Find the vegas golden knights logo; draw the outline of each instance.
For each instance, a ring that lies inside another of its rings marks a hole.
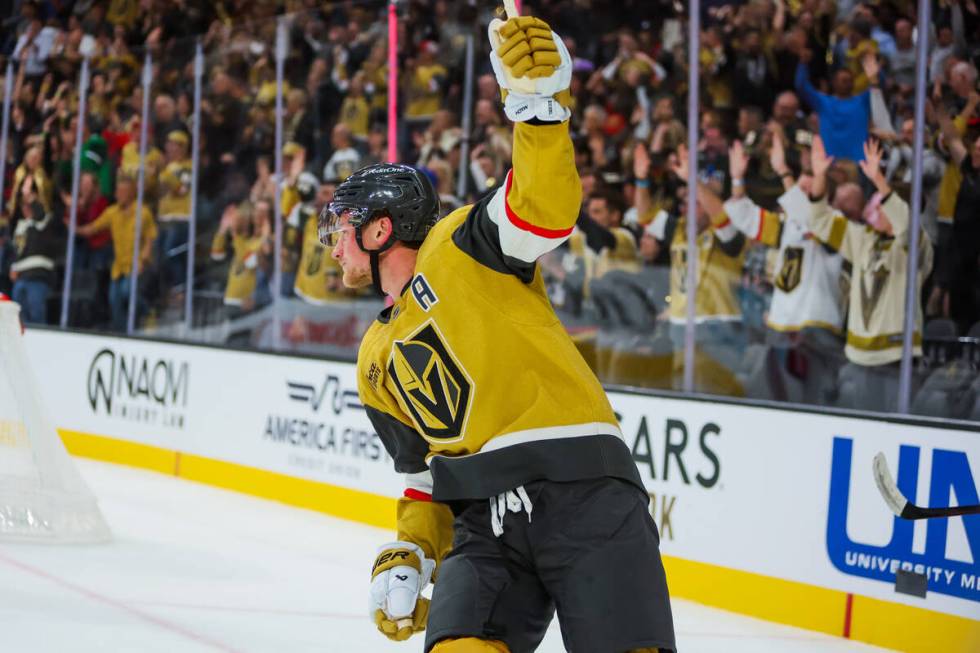
[[[416,333],[401,341],[395,341],[388,364],[388,371],[419,429],[424,437],[435,440],[453,440],[459,438],[463,430],[472,394],[472,384],[467,375],[440,337],[431,320],[423,325]]]
[[[882,265],[869,271],[863,273],[859,281],[861,294],[861,304],[862,316],[865,330],[870,329],[870,320],[877,307],[890,274],[889,270]],[[866,277],[870,277],[871,285],[870,292],[865,282]]]
[[[792,247],[785,248],[781,269],[776,279],[775,283],[776,287],[784,292],[790,292],[798,286],[801,280],[804,251],[802,248]]]
[[[678,281],[678,292],[682,294],[687,293],[687,252],[686,245],[680,245],[672,248],[674,256],[671,257],[673,269],[673,273],[675,274]]]

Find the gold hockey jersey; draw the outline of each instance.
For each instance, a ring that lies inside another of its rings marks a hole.
[[[263,240],[261,236],[253,236],[238,234],[228,234],[219,230],[212,241],[211,258],[217,261],[226,260],[229,248],[233,256],[229,267],[224,300],[225,305],[241,307],[253,296],[256,287],[258,263],[259,256]]]
[[[189,219],[191,208],[191,201],[192,163],[190,159],[168,163],[160,175],[159,220],[163,222],[172,221],[185,221]]]
[[[399,509],[399,537],[407,530],[406,501],[420,497],[443,501],[487,498],[537,479],[564,481],[613,475],[643,487],[605,392],[552,310],[536,259],[569,237],[578,214],[581,193],[567,124],[515,126],[514,163],[504,186],[480,202],[454,211],[435,225],[419,251],[413,278],[365,334],[357,359],[360,398],[399,471],[407,475],[406,497]],[[440,548],[420,543],[428,553]]]
[[[324,305],[335,299],[351,296],[349,292],[344,292],[340,279],[342,271],[338,263],[330,256],[332,249],[323,245],[319,241],[317,225],[317,212],[308,204],[300,204],[295,206],[287,221],[290,227],[302,235],[300,257],[294,284],[294,291],[298,297],[311,304]]]
[[[814,234],[823,242],[840,253],[853,266],[850,290],[845,356],[855,364],[871,366],[900,361],[902,350],[908,258],[909,206],[893,191],[880,206],[893,227],[893,237],[880,234],[867,225],[850,221],[830,208],[825,198],[813,204],[811,223]],[[925,230],[920,230],[917,298],[921,293],[922,284],[932,268],[933,256],[932,244]],[[922,306],[916,301],[916,316],[913,337],[913,355],[921,355]]]
[[[731,321],[741,320],[741,310],[735,291],[739,283],[744,263],[745,239],[743,234],[739,233],[724,214],[714,219],[711,227],[698,234],[696,241],[698,249],[697,280],[694,291],[697,323],[714,320]],[[685,324],[688,288],[687,277],[687,255],[686,218],[681,218],[674,231],[673,240],[670,246],[671,260],[669,320],[675,324]]]
[[[164,157],[161,151],[153,145],[146,150],[145,162],[144,191],[147,197],[155,202],[159,189],[159,174],[163,167]],[[116,174],[129,176],[133,179],[137,179],[140,165],[139,150],[139,144],[135,141],[131,141],[122,148],[119,168]]]

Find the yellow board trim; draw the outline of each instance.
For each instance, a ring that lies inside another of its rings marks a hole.
[[[855,595],[853,604],[851,638],[902,651],[929,653],[937,652],[966,653],[980,651],[980,621],[935,612],[873,598]]]
[[[69,430],[59,430],[67,449],[74,455],[142,468],[273,500],[382,528],[395,529],[396,499],[294,477],[233,463],[225,462],[142,444]],[[839,636],[844,634],[847,611],[848,593],[788,580],[664,555],[664,563],[672,596],[771,621]],[[850,637],[856,640],[912,653],[980,651],[980,621],[862,596],[854,595],[851,606]]]
[[[59,429],[61,437],[68,451],[73,455],[136,467],[167,474],[175,475],[177,452],[149,445],[123,440],[92,435],[71,430]]]
[[[396,499],[277,473],[246,466],[163,449],[153,446],[60,429],[60,433],[68,451],[74,455],[146,469],[281,502],[382,528],[395,529]]]
[[[395,530],[396,499],[245,466],[186,454],[181,454],[179,477],[216,486],[329,514],[334,516],[383,528]]]
[[[737,612],[759,618],[839,636],[843,634],[846,605],[846,592],[831,590],[797,582],[664,555],[663,559],[671,595],[696,601],[707,605]]]

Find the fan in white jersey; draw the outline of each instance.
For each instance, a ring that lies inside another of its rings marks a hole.
[[[768,211],[755,204],[745,193],[744,177],[749,161],[741,143],[735,142],[729,156],[732,180],[732,196],[724,205],[725,211],[734,226],[748,237],[777,250],[773,286],[773,297],[766,319],[768,344],[774,348],[762,370],[764,378],[749,384],[750,391],[764,398],[823,404],[833,400],[837,370],[843,362],[841,336],[844,317],[844,309],[841,279],[843,258],[814,237],[809,226],[811,208],[807,193],[812,179],[804,174],[797,182],[786,162],[783,141],[774,134],[770,151],[770,165],[781,177],[785,191],[778,201],[781,211]]]

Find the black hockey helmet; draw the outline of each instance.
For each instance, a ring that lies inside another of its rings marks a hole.
[[[335,190],[333,201],[322,210],[318,223],[320,243],[332,246],[331,235],[344,229],[343,217],[353,229],[358,247],[370,254],[373,284],[378,294],[383,294],[380,283],[380,255],[399,241],[416,245],[421,243],[439,218],[440,208],[439,196],[430,180],[424,173],[410,166],[390,163],[379,163],[362,168],[343,181]],[[377,217],[388,216],[393,224],[393,235],[378,249],[370,250],[364,247],[361,229]]]
[[[440,208],[439,198],[429,178],[422,172],[412,167],[400,164],[382,163],[368,166],[357,171],[340,184],[335,190],[333,200],[321,213],[319,223],[319,234],[321,242],[329,245],[329,235],[341,229],[341,218],[346,216],[349,223],[358,233],[358,243],[364,249],[360,241],[360,228],[379,216],[389,216],[394,227],[393,238],[383,249],[389,248],[395,241],[420,243],[439,218]]]

